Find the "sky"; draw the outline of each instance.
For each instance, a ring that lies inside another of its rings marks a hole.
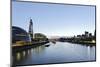
[[[16,1],[12,2],[12,26],[16,26],[20,27],[24,29],[28,32],[29,26],[29,22],[31,18],[33,21],[33,27],[34,33],[42,33],[49,37],[50,36],[72,36],[82,34],[85,32],[83,31],[88,31],[93,34],[94,34],[95,26],[95,6],[86,6],[74,5],[54,4],[40,3],[26,2],[14,2]]]

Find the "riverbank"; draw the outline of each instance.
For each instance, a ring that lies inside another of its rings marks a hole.
[[[96,46],[96,43],[91,42],[87,41],[80,41],[78,42],[68,42],[71,43],[80,44],[90,46]]]
[[[36,42],[29,45],[19,46],[13,46],[12,49],[13,53],[16,52],[25,50],[33,48],[38,46],[43,45],[47,43],[49,43],[49,41],[44,41],[42,42]]]
[[[88,45],[92,46],[95,46],[96,44],[96,40],[94,39],[87,38],[83,39],[77,38],[61,38],[57,41],[64,42],[66,42],[78,44],[86,45],[90,46]]]

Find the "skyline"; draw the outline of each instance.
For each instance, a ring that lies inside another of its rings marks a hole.
[[[72,36],[80,34],[82,34],[85,32],[83,31],[88,31],[93,34],[94,34],[95,26],[95,6],[84,6],[72,5],[68,5],[52,4],[40,3],[36,3],[20,2],[12,2],[12,24],[13,26],[17,26],[22,28],[25,29],[28,33],[28,30],[30,18],[33,20],[33,29],[35,33],[42,33],[46,35],[47,36]]]

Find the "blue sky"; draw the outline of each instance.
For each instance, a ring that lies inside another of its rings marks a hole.
[[[69,5],[53,4],[39,3],[23,2],[12,2],[12,24],[13,26],[17,26],[22,28],[26,30],[27,32],[28,30],[30,18],[33,20],[33,28],[35,33],[42,33],[48,36],[71,36],[81,34],[85,32],[83,31],[88,31],[92,33],[94,33],[95,27],[95,7],[93,6],[83,6]]]

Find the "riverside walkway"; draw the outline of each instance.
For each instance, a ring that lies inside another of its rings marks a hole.
[[[33,48],[37,46],[43,45],[47,43],[49,43],[49,41],[44,41],[40,42],[32,42],[32,44],[20,46],[16,46],[14,44],[12,47],[13,52],[15,52],[25,50]]]

